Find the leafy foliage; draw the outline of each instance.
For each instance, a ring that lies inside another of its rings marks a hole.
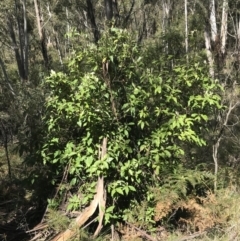
[[[209,115],[215,107],[220,108],[220,97],[215,93],[219,88],[208,76],[205,70],[199,64],[179,65],[173,68],[159,68],[164,64],[158,59],[150,58],[145,50],[139,46],[126,31],[113,28],[104,33],[97,45],[91,45],[80,49],[69,62],[67,73],[53,71],[47,82],[51,91],[47,101],[47,114],[45,118],[47,129],[45,137],[45,143],[42,149],[42,155],[45,164],[52,166],[57,176],[67,169],[72,190],[79,188],[84,205],[93,198],[95,190],[95,185],[98,175],[104,176],[107,187],[108,205],[106,222],[112,219],[123,218],[123,211],[130,206],[130,200],[140,200],[149,194],[149,185],[159,186],[163,185],[162,173],[173,173],[184,158],[183,143],[189,143],[200,146],[205,144],[201,134]],[[108,136],[108,147],[107,156],[101,161],[98,157],[98,152],[102,138]],[[175,185],[174,180],[167,180],[169,184]],[[183,180],[184,184],[189,181],[188,176]],[[74,207],[74,203],[69,206]]]

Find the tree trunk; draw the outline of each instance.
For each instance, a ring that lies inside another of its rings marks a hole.
[[[236,18],[236,32],[237,46],[236,45],[237,49],[237,53],[239,53],[240,47],[240,19],[238,18]]]
[[[185,5],[184,3],[185,7],[185,48],[186,52],[187,64],[188,62],[188,11],[187,4],[188,4],[187,0],[185,0]]]
[[[69,16],[68,9],[66,6],[66,12],[67,26],[66,28],[67,36],[66,35],[67,38],[65,42],[65,56],[67,56],[68,52],[69,54],[70,40],[69,35],[70,31]],[[59,48],[60,50],[60,47]]]
[[[134,0],[132,0],[132,3],[130,8],[128,12],[128,14],[126,14],[126,16],[123,21],[122,23],[122,27],[125,28],[127,27],[130,17],[132,14],[134,6],[136,1]],[[126,10],[125,11],[126,13]]]
[[[115,18],[119,17],[118,5],[117,0],[112,0],[113,14]]]
[[[211,34],[211,38],[213,42],[215,42],[217,38],[217,26],[215,6],[215,0],[210,0],[210,20]]]
[[[221,51],[222,55],[225,55],[226,49],[227,32],[227,28],[228,14],[228,0],[223,0],[222,14],[221,31]]]
[[[209,69],[209,73],[212,78],[214,78],[215,73],[214,68],[214,60],[211,50],[211,41],[209,32],[207,26],[204,32],[205,44],[206,50],[206,54],[208,59]]]
[[[113,16],[113,7],[112,0],[104,0],[105,10],[106,17],[109,22],[112,18]]]
[[[97,43],[100,38],[100,33],[96,24],[94,10],[92,3],[92,1],[90,0],[86,0],[87,8],[87,14],[88,18],[90,21],[92,30],[94,37],[95,43]]]
[[[162,0],[163,14],[163,19],[162,24],[163,34],[165,35],[167,33],[169,25],[169,21],[170,11],[171,5],[170,0]],[[164,46],[165,44],[165,53],[168,54],[168,41],[165,41]]]
[[[44,60],[45,68],[46,66],[47,70],[50,70],[50,65],[48,55],[46,44],[46,39],[45,32],[43,26],[43,20],[41,16],[40,9],[39,5],[37,0],[34,0],[34,2],[36,17],[37,25],[39,36],[41,47],[42,55]]]
[[[8,132],[7,123],[6,125],[2,119],[1,120],[1,130],[3,139],[3,143],[6,157],[7,161],[8,169],[8,175],[10,180],[12,179],[12,175],[11,164],[9,155],[8,146]]]
[[[20,7],[16,0],[15,1],[15,15],[17,22],[18,37],[19,43],[20,52],[19,53],[21,61],[22,75],[23,73],[22,82],[23,82],[28,79],[27,78],[26,71],[24,67],[24,44],[23,37],[25,33],[21,26],[21,22],[20,17],[21,13],[20,12]]]
[[[26,8],[26,0],[23,0],[22,2],[23,8],[23,12],[24,28],[24,51],[23,55],[24,59],[24,66],[25,76],[27,80],[28,78],[28,51],[29,47],[28,38],[27,19]]]
[[[8,77],[6,69],[4,65],[4,63],[0,55],[0,65],[3,73],[4,79],[9,89],[13,96],[14,96],[16,95],[10,82]]]
[[[15,54],[15,56],[17,64],[19,76],[21,80],[22,84],[24,82],[25,78],[25,74],[23,60],[22,62],[21,56],[19,52],[19,48],[17,44],[15,33],[13,27],[14,26],[12,17],[10,16],[8,16],[8,18],[7,23],[9,32],[13,47]]]

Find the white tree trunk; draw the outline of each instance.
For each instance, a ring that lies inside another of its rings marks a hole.
[[[206,29],[204,33],[205,41],[206,52],[207,56],[209,65],[209,72],[211,77],[214,78],[214,60],[211,50],[211,41],[209,32]]]
[[[164,36],[165,34],[166,33],[168,28],[168,24],[170,12],[171,5],[170,4],[170,0],[162,0],[163,13],[163,17],[162,26]],[[168,54],[168,44],[166,40],[165,43],[165,53]]]
[[[235,26],[236,31],[235,36],[236,34],[237,42],[237,49],[239,52],[240,48],[240,18],[236,18],[236,26],[235,24],[236,28]]]
[[[217,28],[216,17],[215,4],[215,0],[210,0],[210,21],[211,33],[211,37],[212,41],[214,41],[215,42],[217,38]]]
[[[37,25],[39,36],[41,47],[41,49],[44,61],[45,66],[49,71],[50,69],[48,55],[48,53],[46,45],[46,37],[45,32],[43,26],[44,26],[43,21],[43,19],[41,13],[41,9],[38,3],[38,0],[34,0],[34,2],[36,17]]]
[[[42,31],[41,20],[39,10],[38,4],[37,0],[34,0],[35,11],[36,15],[37,26],[40,39],[42,39]]]
[[[226,50],[227,31],[228,12],[228,0],[223,0],[222,14],[221,31],[221,36],[220,34],[221,38],[220,38],[221,40],[221,53],[224,54],[225,54]]]

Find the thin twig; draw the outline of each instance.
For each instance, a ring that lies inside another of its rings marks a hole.
[[[128,225],[132,227],[138,231],[144,236],[148,239],[152,241],[156,241],[157,239],[148,234],[147,233],[146,231],[142,230],[134,225],[128,222],[126,222]]]

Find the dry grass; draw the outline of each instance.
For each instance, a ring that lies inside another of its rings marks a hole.
[[[240,195],[232,186],[218,191],[216,194],[209,192],[207,196],[203,198],[198,197],[186,200],[182,200],[176,203],[172,203],[165,199],[164,202],[158,202],[156,206],[155,213],[156,213],[155,217],[157,220],[164,217],[175,210],[179,209],[182,210],[185,215],[177,220],[178,224],[178,228],[171,232],[168,232],[168,237],[163,240],[180,241],[191,239],[191,240],[214,241],[212,240],[221,241],[236,241],[240,240]],[[194,238],[190,235],[199,234],[197,233],[203,234]]]

